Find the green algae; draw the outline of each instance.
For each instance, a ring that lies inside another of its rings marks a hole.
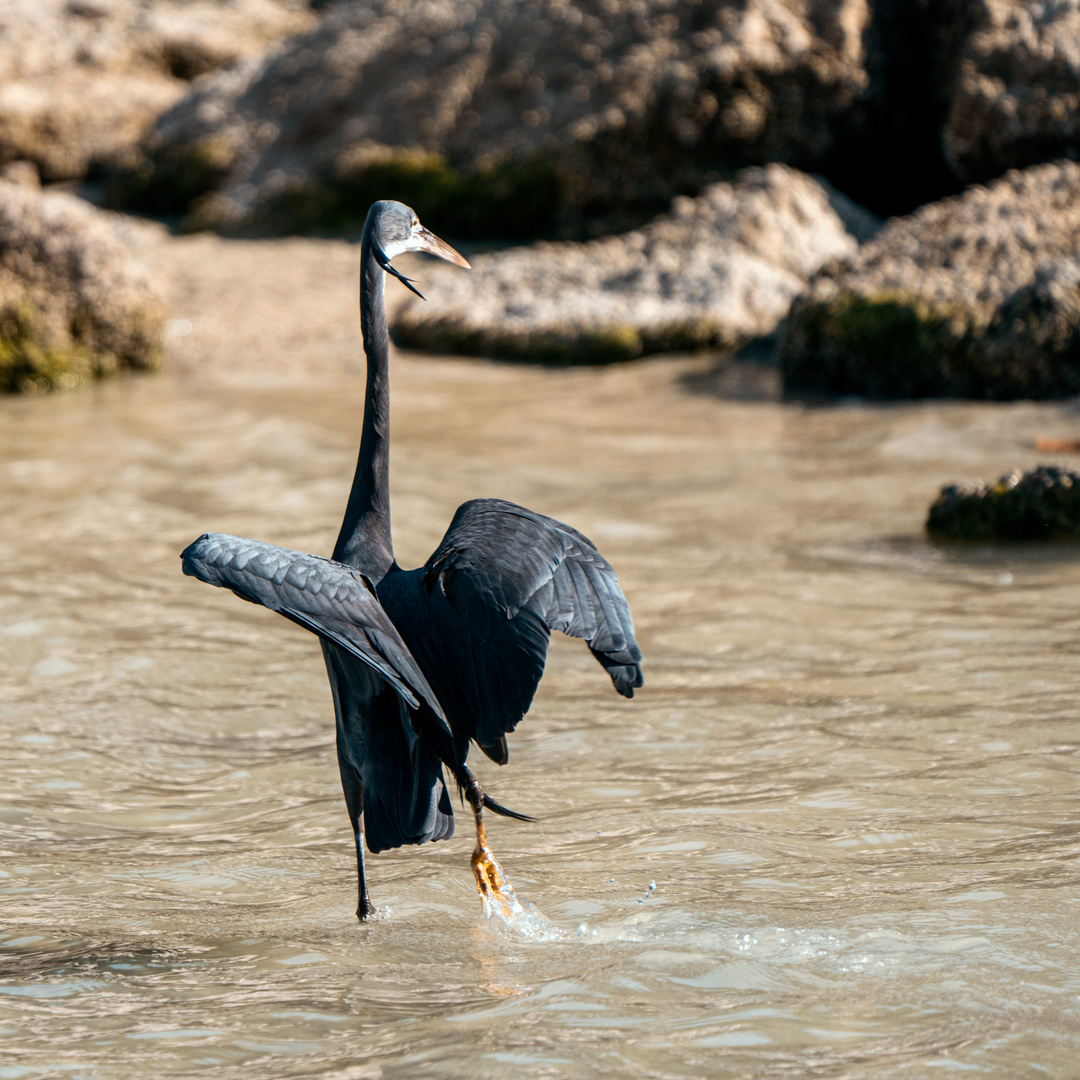
[[[301,232],[346,233],[359,230],[372,202],[390,197],[411,206],[428,227],[438,233],[466,239],[522,239],[548,235],[555,229],[562,200],[560,180],[551,162],[540,156],[524,162],[508,162],[471,169],[456,169],[440,154],[417,150],[404,150],[391,156],[326,173],[319,178],[294,182],[274,199],[259,207],[251,224],[252,230],[277,233]]]
[[[951,397],[988,400],[1042,399],[1075,396],[1080,390],[1080,299],[1054,295],[1038,282],[1019,288],[992,313],[973,305],[933,303],[920,296],[894,291],[872,293],[840,292],[824,297],[812,293],[797,300],[787,318],[778,351],[787,394],[856,395],[876,399]]]
[[[104,187],[105,205],[112,209],[167,215],[186,214],[201,197],[221,187],[234,161],[234,152],[228,140],[218,136],[210,136],[196,143],[166,148],[155,154],[137,154],[112,166],[108,172]]]
[[[91,350],[75,342],[65,347],[49,344],[40,327],[36,309],[29,302],[9,303],[0,310],[0,391],[29,393],[72,388],[95,378],[95,357]]]
[[[0,308],[0,392],[29,394],[74,388],[116,373],[123,368],[151,370],[160,365],[159,320],[148,319],[131,326],[128,339],[118,351],[97,347],[93,343],[93,320],[87,315],[73,317],[70,339],[60,344],[47,329],[37,307],[30,300],[11,301]]]
[[[806,297],[794,304],[778,349],[786,390],[833,394],[854,394],[877,399],[937,396],[984,396],[973,392],[979,380],[971,356],[974,332],[970,313],[958,305],[936,305],[921,297],[894,290],[868,294],[845,292],[823,299]]]
[[[393,326],[394,341],[402,346],[443,354],[479,356],[552,366],[598,366],[629,361],[643,356],[666,352],[689,352],[735,344],[724,340],[717,324],[707,319],[692,319],[649,327],[627,324],[608,324],[588,330],[577,328],[539,328],[533,331],[509,331],[465,325],[455,320],[411,321],[403,318]]]

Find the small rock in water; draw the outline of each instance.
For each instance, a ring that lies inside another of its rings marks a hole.
[[[1001,478],[994,484],[951,485],[945,486],[930,508],[926,526],[929,535],[938,539],[979,540],[1080,539],[1080,473],[1059,466],[1043,465],[1024,472],[1018,470]]]

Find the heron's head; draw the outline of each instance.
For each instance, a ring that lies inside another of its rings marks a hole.
[[[421,295],[404,276],[390,264],[390,258],[408,251],[423,251],[465,268],[470,268],[468,261],[452,247],[421,225],[416,214],[410,207],[396,201],[380,201],[372,205],[365,224],[365,234],[369,235],[376,258],[383,269],[405,283],[416,295]]]

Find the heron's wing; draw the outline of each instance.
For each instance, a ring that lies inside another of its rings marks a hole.
[[[449,734],[442,706],[377,598],[374,589],[359,571],[342,563],[257,541],[216,533],[203,534],[181,554],[183,572],[215,586],[228,588],[241,598],[274,610],[359,659],[389,683],[412,709],[418,709],[422,698]]]
[[[457,629],[469,642],[459,683],[465,687],[476,729],[471,736],[497,760],[505,756],[504,733],[513,730],[529,707],[543,671],[550,630],[584,639],[610,676],[617,691],[628,699],[642,683],[641,653],[635,640],[630,610],[612,567],[585,536],[564,524],[506,501],[485,499],[467,502],[459,508],[444,538],[424,567],[424,585],[430,594],[441,593],[461,621]]]

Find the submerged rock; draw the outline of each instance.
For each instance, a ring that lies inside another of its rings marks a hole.
[[[1049,3],[1029,0],[976,0],[970,4],[974,28],[963,45],[958,77],[953,86],[944,137],[945,152],[958,176],[966,182],[989,180],[1008,170],[1058,158],[1080,156],[1080,0]]]
[[[200,185],[207,194],[195,207],[190,223],[226,229],[342,228],[361,223],[371,201],[391,195],[412,205],[433,228],[457,236],[581,235],[587,221],[601,222],[604,231],[648,219],[680,192],[695,191],[743,166],[777,160],[813,167],[833,146],[833,122],[866,87],[861,37],[869,14],[865,0],[577,0],[518,4],[500,0],[344,0],[327,8],[322,24],[258,66],[206,79],[159,123],[144,143],[143,182],[165,192],[172,185],[179,209]]]
[[[1080,163],[1058,162],[1011,173],[988,187],[973,187],[960,196],[929,205],[906,217],[893,219],[849,261],[824,268],[794,304],[781,337],[779,352],[787,391],[861,395],[876,398],[947,396],[993,399],[1069,396],[1080,392]]]
[[[68,195],[50,194],[0,180],[0,391],[32,392],[54,388],[67,388],[123,368],[152,368],[158,364],[162,349],[163,306],[148,276],[116,236],[106,214]]]
[[[1024,472],[1018,470],[1001,478],[994,484],[950,485],[945,487],[930,508],[926,526],[928,533],[938,539],[977,540],[1080,539],[1080,473],[1057,466],[1043,465]]]
[[[433,265],[422,286],[428,301],[410,298],[399,309],[393,329],[399,343],[428,350],[565,363],[604,363],[662,351],[732,346],[773,331],[808,278],[825,261],[854,254],[858,242],[849,229],[867,234],[876,220],[814,179],[781,165],[742,171],[736,184],[716,183],[696,199],[676,198],[671,211],[640,230],[584,243],[544,243],[476,257],[472,273]]]
[[[34,162],[47,182],[84,177],[92,162],[111,159],[136,144],[159,115],[186,93],[193,78],[235,63],[244,56],[264,52],[270,43],[310,25],[314,19],[303,0],[5,0],[0,11],[0,164],[20,159]]]

